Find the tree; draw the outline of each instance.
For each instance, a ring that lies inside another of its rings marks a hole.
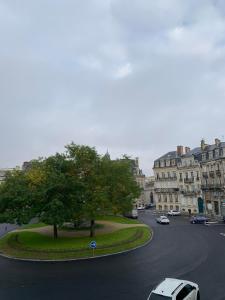
[[[42,170],[45,178],[40,187],[42,191],[42,196],[36,205],[40,220],[48,224],[53,225],[54,238],[58,238],[58,226],[62,226],[64,222],[72,221],[74,217],[74,213],[77,208],[77,204],[79,197],[79,186],[76,175],[74,171],[74,166],[73,161],[67,159],[64,154],[57,154],[54,156],[52,156],[46,159],[42,162]]]
[[[30,219],[34,216],[35,212],[33,207],[32,198],[32,193],[29,187],[29,181],[24,172],[19,170],[15,170],[7,173],[5,180],[1,185],[0,192],[0,218],[1,222],[14,223],[20,224],[28,223]]]
[[[107,211],[112,211],[115,213],[123,213],[132,208],[133,200],[138,197],[140,193],[140,189],[137,184],[133,175],[131,165],[129,159],[118,160],[112,161],[108,155],[101,157],[94,148],[91,148],[87,146],[80,146],[73,143],[66,146],[68,159],[73,160],[77,175],[82,186],[83,210],[85,217],[90,220],[90,235],[91,237],[95,235],[94,229],[96,217],[101,214],[103,214]]]
[[[66,146],[68,159],[73,161],[75,166],[76,173],[81,187],[82,187],[82,195],[83,203],[82,207],[84,216],[90,220],[90,235],[91,237],[95,235],[95,221],[97,216],[102,212],[103,204],[106,198],[105,187],[102,180],[101,167],[101,158],[95,149],[87,146],[82,146],[72,143]]]

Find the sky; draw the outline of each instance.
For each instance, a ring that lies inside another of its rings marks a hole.
[[[192,147],[198,147],[202,138],[212,145],[215,137],[225,140],[225,1],[217,0],[84,0],[0,0],[0,124],[1,132],[0,155],[0,168],[13,167],[35,158],[48,156],[64,150],[64,146],[72,142],[96,147],[99,153],[104,154],[107,150],[113,159],[125,154],[134,157],[139,157],[140,165],[146,175],[152,174],[153,161],[168,151],[176,150],[177,144]]]

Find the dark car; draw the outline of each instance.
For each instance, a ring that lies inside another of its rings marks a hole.
[[[156,206],[154,205],[156,204],[150,203],[146,205],[145,204],[145,209],[150,209]]]
[[[205,224],[203,223],[208,222],[208,218],[204,216],[200,216],[202,215],[198,216],[192,216],[190,220],[190,223],[193,224]]]

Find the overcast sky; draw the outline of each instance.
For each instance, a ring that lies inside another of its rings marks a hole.
[[[225,0],[66,0],[0,0],[0,126],[1,130],[0,157],[0,167],[13,167],[27,160],[64,151],[64,146],[72,141],[78,144],[85,144],[96,147],[101,154],[108,150],[112,158],[119,157],[125,153],[133,157],[139,156],[141,167],[146,174],[150,174],[154,159],[169,151],[174,150],[178,144],[192,147],[199,146],[202,136],[209,143],[213,143],[215,136],[224,140],[225,131]]]

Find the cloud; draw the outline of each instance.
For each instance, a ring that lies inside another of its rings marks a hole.
[[[182,144],[196,147],[203,135],[209,143],[217,136],[225,135],[223,131],[225,104],[224,100],[225,86],[225,7],[223,1],[205,0],[194,1],[166,0],[151,1],[141,0],[128,1],[110,0],[66,1],[52,0],[29,1],[25,0],[0,0],[0,122],[1,134],[0,167],[11,167],[33,158],[52,154],[58,151],[63,151],[63,146],[71,141],[94,146],[103,154],[108,149],[113,157],[126,153],[132,156],[139,156],[141,166],[147,174],[151,174],[152,161],[167,151],[175,149],[177,144]]]

